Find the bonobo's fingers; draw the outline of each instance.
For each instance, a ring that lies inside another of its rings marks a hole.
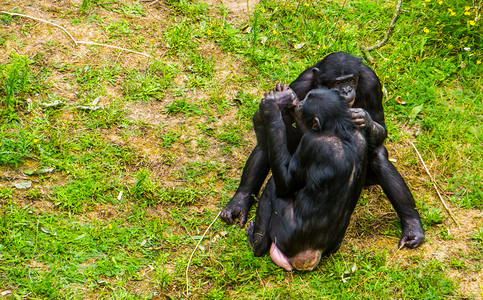
[[[235,198],[235,195],[232,199],[225,207],[222,211],[221,216],[222,220],[229,224],[233,224],[235,219],[238,217],[240,218],[240,227],[244,226],[247,220],[247,216],[250,204],[250,200],[248,199]]]
[[[372,120],[369,115],[364,109],[360,108],[350,108],[349,110],[351,114],[353,121],[357,127],[362,129],[367,127],[367,126]]]
[[[266,93],[265,92],[264,97],[259,104],[259,108],[263,111],[267,110],[268,109],[272,109],[277,107],[277,102],[274,91],[270,91]]]
[[[424,234],[421,229],[417,229],[413,230],[403,230],[403,233],[401,238],[399,242],[398,248],[401,249],[405,247],[412,249],[417,247],[421,245],[424,241]]]
[[[286,108],[290,109],[293,108],[298,101],[298,99],[294,91],[287,86],[289,85],[283,85],[285,86],[280,86],[281,90],[275,93],[275,97],[280,108]]]
[[[279,83],[278,82],[273,90],[274,92],[278,92],[283,91],[282,87],[283,88],[282,84]]]
[[[286,84],[282,84],[278,83],[273,90],[275,92],[281,92],[289,90],[289,86]]]

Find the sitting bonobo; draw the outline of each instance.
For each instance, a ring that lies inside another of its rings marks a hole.
[[[257,257],[270,250],[271,258],[277,265],[289,271],[294,268],[298,270],[312,270],[319,263],[321,256],[336,252],[340,246],[364,184],[368,146],[366,136],[370,135],[371,128],[358,129],[352,120],[347,104],[338,93],[327,89],[316,89],[309,92],[304,100],[300,102],[294,92],[286,86],[277,85],[273,92],[266,93],[259,107],[266,125],[270,167],[272,174],[259,201],[254,222],[250,222],[247,227],[248,243]],[[292,156],[287,147],[286,130],[283,118],[288,112],[294,115],[304,134],[295,152]]]

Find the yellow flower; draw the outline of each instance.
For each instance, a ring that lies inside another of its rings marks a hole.
[[[206,30],[207,35],[211,35],[212,33],[212,31],[208,29],[207,32]]]
[[[471,10],[470,9],[470,7],[469,6],[465,6],[465,11]]]
[[[267,12],[266,11],[266,10],[262,8],[261,11],[263,13]]]
[[[452,9],[450,8],[448,8],[448,12],[452,12]]]
[[[326,49],[328,48],[324,45],[322,45],[322,49]]]
[[[453,45],[452,44],[448,44],[447,46],[449,49],[453,48]]]
[[[464,15],[468,15],[469,17],[470,13],[471,12],[466,11],[465,10]]]
[[[477,64],[481,64],[481,60],[477,60],[476,63]]]
[[[111,229],[112,229],[112,225],[110,224],[108,224],[108,228]]]
[[[309,5],[306,1],[304,4],[307,8]]]
[[[38,142],[38,139],[34,139],[33,142],[36,143]]]
[[[425,2],[429,2],[428,3],[432,0],[425,0]]]
[[[451,16],[455,16],[456,14],[456,12],[451,12]]]
[[[439,2],[438,0],[438,4],[440,4],[440,5],[444,2],[440,0]]]
[[[438,22],[437,20],[436,25],[440,24],[439,20]]]
[[[469,20],[468,23],[472,26],[474,26],[476,24],[475,21],[471,20]]]
[[[275,35],[278,33],[276,32],[278,31],[274,30],[271,32]]]
[[[425,28],[423,31],[427,34],[429,33],[429,29]]]
[[[150,39],[151,42],[154,42],[154,39]]]

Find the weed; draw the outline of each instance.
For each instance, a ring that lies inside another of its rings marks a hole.
[[[133,2],[132,5],[122,4],[121,8],[119,9],[114,9],[115,12],[119,12],[125,14],[131,14],[139,16],[145,16],[145,9],[143,5],[141,3],[137,2]]]
[[[183,0],[149,1],[114,1],[78,0],[78,12],[73,14],[54,1],[47,11],[39,3],[6,2],[2,10],[24,12],[34,9],[36,16],[62,25],[78,39],[97,41],[151,54],[154,60],[120,51],[114,60],[107,59],[112,48],[67,46],[68,37],[46,23],[0,14],[0,42],[6,63],[0,66],[0,290],[12,298],[184,298],[186,268],[192,250],[211,221],[236,190],[244,163],[255,142],[251,119],[258,107],[260,96],[279,82],[290,83],[304,70],[329,53],[342,50],[361,57],[360,46],[372,44],[383,37],[394,12],[394,2],[370,1],[281,2],[269,0],[260,2],[247,12],[237,12],[238,7]],[[385,144],[397,154],[397,167],[412,188],[428,239],[428,247],[469,249],[442,261],[419,249],[395,251],[402,228],[393,211],[389,216],[379,211],[380,189],[368,190],[358,206],[360,222],[343,242],[340,252],[323,259],[314,272],[284,272],[268,256],[254,257],[246,242],[245,231],[217,220],[194,254],[190,271],[190,298],[384,299],[389,298],[427,299],[474,298],[480,289],[475,282],[465,278],[476,278],[482,267],[482,235],[479,209],[483,208],[481,122],[482,98],[481,4],[430,0],[405,2],[389,42],[373,53],[377,63],[371,65],[384,85],[384,110],[389,137]],[[444,188],[459,211],[475,216],[463,222],[461,232],[441,225],[446,217],[438,201],[425,195],[433,191],[413,152],[403,153],[409,140],[414,142],[440,186]],[[26,191],[11,188],[11,176],[32,178],[33,187]],[[87,104],[100,97],[101,110],[87,112],[74,109],[74,103]],[[55,169],[48,175],[27,175],[23,172],[46,167]],[[43,109],[41,103],[63,101],[65,106]],[[142,114],[128,112],[133,100]],[[162,120],[160,126],[140,117],[152,114],[150,120]],[[477,229],[465,233],[467,223]],[[248,215],[252,221],[256,207]]]
[[[423,225],[427,226],[431,226],[437,224],[441,224],[444,219],[444,217],[441,213],[441,209],[440,208],[436,208],[430,207],[431,208],[424,207],[420,207],[420,209],[419,209],[422,219]]]
[[[190,116],[194,114],[196,115],[200,115],[201,114],[201,110],[199,106],[193,103],[189,102],[185,99],[184,98],[182,99],[178,99],[167,105],[164,111],[166,113],[171,113],[173,114],[182,113],[186,116]]]
[[[29,65],[31,62],[28,58],[21,56],[17,55],[13,55],[9,64],[5,64],[0,70],[1,71],[0,84],[4,93],[0,102],[6,109],[15,109],[19,103],[18,94],[24,93],[28,91],[29,80],[32,75],[30,73],[30,69]]]
[[[162,138],[163,142],[162,143],[162,147],[166,147],[167,148],[172,147],[173,143],[177,141],[181,135],[181,133],[174,131],[170,132],[168,132],[163,135]]]
[[[13,188],[3,187],[1,187],[0,190],[0,199],[6,200],[11,199],[12,199],[14,190]]]
[[[127,83],[124,89],[124,91],[128,99],[145,101],[153,98],[159,100],[161,100],[164,96],[164,91],[172,86],[172,82],[175,75],[178,71],[175,70],[175,66],[159,62],[152,63],[147,71],[140,72],[130,72],[128,76]]]

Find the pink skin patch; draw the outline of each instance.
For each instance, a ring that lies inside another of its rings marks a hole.
[[[274,263],[279,266],[288,271],[292,271],[293,269],[287,258],[273,242],[270,249],[270,255]]]

